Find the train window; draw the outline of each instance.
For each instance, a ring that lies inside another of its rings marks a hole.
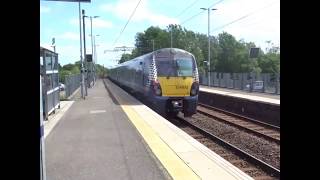
[[[175,76],[176,72],[173,65],[173,61],[167,58],[159,58],[156,60],[157,74],[159,76]]]
[[[177,59],[176,62],[177,68],[177,72],[178,76],[192,76],[193,69],[193,65],[191,59]]]
[[[194,68],[193,63],[191,58],[183,58],[172,60],[168,58],[160,58],[158,57],[156,61],[157,70],[158,76],[190,76],[194,75],[192,73]]]

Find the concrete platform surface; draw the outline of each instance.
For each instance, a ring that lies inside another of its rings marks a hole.
[[[235,97],[240,98],[246,99],[259,102],[264,102],[273,104],[280,105],[280,95],[274,95],[262,93],[258,93],[252,92],[252,93],[239,90],[235,90],[223,88],[219,88],[204,86],[200,86],[200,91],[208,92],[222,95],[231,96]]]
[[[65,112],[50,133],[46,136],[45,143],[45,157],[47,180],[113,180],[117,179],[130,180],[148,180],[169,179],[171,178],[153,155],[136,129],[130,122],[120,106],[115,103],[109,96],[109,95],[100,79],[93,88],[88,88],[88,95],[86,99],[76,98],[69,110]]]
[[[109,80],[105,80],[107,87],[112,93],[114,97],[119,103],[139,132],[141,134],[152,151],[169,173],[173,179],[206,179],[210,180],[215,179],[252,179],[252,178],[230,163],[203,145],[165,119],[144,105],[110,81]]]

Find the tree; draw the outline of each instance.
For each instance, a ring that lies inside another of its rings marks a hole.
[[[106,75],[108,73],[108,69],[104,67],[99,64],[96,64],[96,72],[99,77],[104,77],[104,75]]]
[[[119,63],[119,64],[129,60],[131,59],[131,54],[122,54],[121,58],[118,63]]]
[[[80,61],[76,61],[78,62],[75,62],[75,64],[71,64],[71,63],[65,65],[60,68],[59,69],[59,76],[60,82],[65,83],[65,77],[69,75],[78,74],[80,73]]]
[[[210,36],[210,70],[216,72],[227,72],[231,73],[244,72],[280,72],[280,47],[276,47],[272,43],[268,41],[269,45],[271,43],[273,47],[268,48],[265,55],[262,50],[257,59],[249,59],[249,49],[252,47],[256,47],[253,42],[246,42],[242,39],[238,40],[230,34],[226,32],[221,32],[217,37],[213,36]],[[208,38],[206,34],[196,33],[180,26],[182,25],[173,24],[169,24],[164,30],[158,27],[151,26],[143,32],[138,32],[135,37],[135,47],[131,54],[123,54],[120,60],[120,63],[148,53],[161,48],[167,48],[171,47],[171,32],[172,34],[172,47],[183,49],[192,53],[196,58],[199,71],[204,73],[208,69],[207,65],[204,61],[208,61]]]

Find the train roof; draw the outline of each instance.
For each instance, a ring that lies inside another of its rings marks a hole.
[[[159,49],[154,51],[137,57],[128,61],[126,61],[120,64],[118,64],[114,67],[112,67],[112,69],[115,68],[120,67],[124,65],[129,64],[132,62],[137,61],[137,60],[145,58],[145,57],[150,56],[154,53],[157,58],[157,55],[164,55],[166,53],[171,53],[175,54],[178,53],[182,54],[189,55],[193,56],[193,54],[185,50],[177,48],[161,48],[163,49]]]

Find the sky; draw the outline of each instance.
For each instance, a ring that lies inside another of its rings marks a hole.
[[[87,16],[100,16],[92,19],[92,34],[96,35],[95,39],[97,54],[97,63],[106,67],[110,67],[116,64],[121,57],[122,52],[109,52],[104,53],[105,50],[112,50],[116,47],[125,46],[134,47],[136,33],[143,32],[150,26],[157,26],[164,30],[170,24],[179,24],[189,30],[200,33],[208,34],[208,11],[199,8],[215,8],[218,10],[210,11],[210,35],[216,36],[224,31],[230,33],[238,40],[242,39],[246,42],[253,42],[259,47],[264,50],[271,45],[265,42],[270,40],[275,46],[280,46],[280,0],[91,0],[91,3],[81,3],[81,9],[84,9]],[[59,55],[59,63],[63,65],[80,60],[80,40],[79,17],[79,2],[61,2],[40,0],[40,46],[53,50],[51,46],[52,38],[55,38],[56,51]],[[86,50],[87,54],[91,53],[90,19],[85,17],[86,45]],[[125,29],[124,27],[136,7],[136,10]]]

